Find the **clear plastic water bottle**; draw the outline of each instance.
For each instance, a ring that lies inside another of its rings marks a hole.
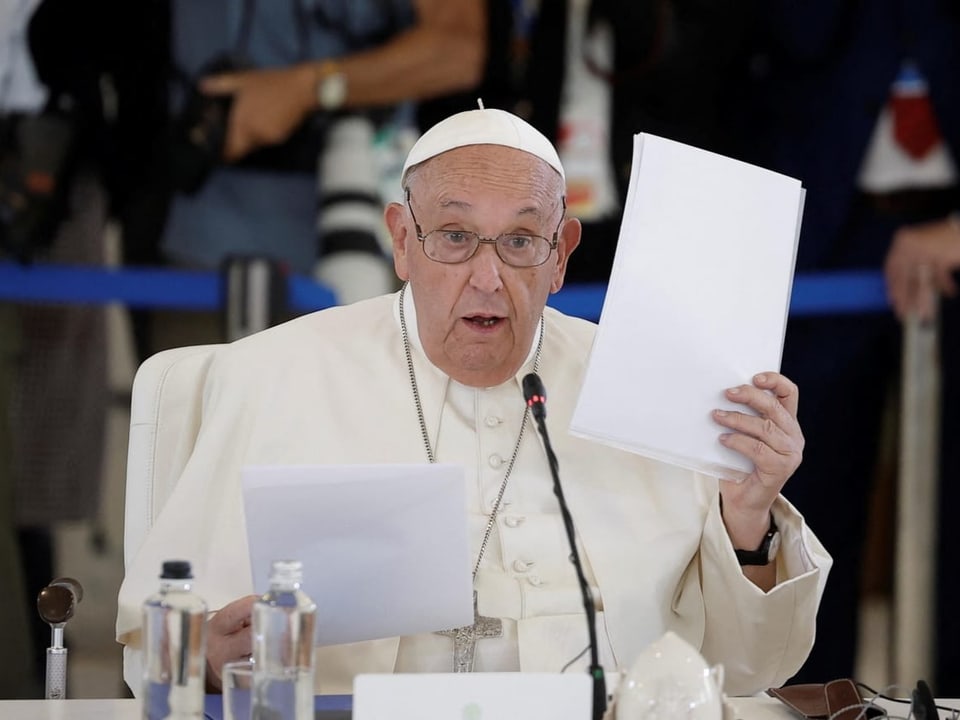
[[[192,575],[190,562],[176,560],[163,562],[159,592],[146,599],[143,608],[142,638],[144,654],[143,675],[143,715],[146,720],[204,718],[206,629],[206,604],[191,588]]]
[[[254,681],[253,720],[314,720],[314,636],[316,621],[316,604],[300,589],[303,573],[300,561],[275,561],[272,566],[269,591],[253,605],[253,639]]]

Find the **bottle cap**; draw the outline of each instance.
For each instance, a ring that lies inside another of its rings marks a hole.
[[[272,564],[272,570],[270,580],[271,584],[278,584],[282,586],[288,586],[299,585],[302,581],[303,575],[302,562],[297,560],[275,560]]]
[[[161,579],[193,579],[190,561],[178,560],[163,561]]]

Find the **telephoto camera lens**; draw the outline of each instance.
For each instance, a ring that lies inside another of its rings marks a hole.
[[[333,121],[327,131],[325,146],[318,163],[319,205],[318,230],[321,254],[314,272],[315,279],[331,288],[340,303],[344,304],[392,291],[397,283],[379,238],[385,233],[382,215],[383,203],[379,190],[379,171],[374,148],[375,127],[370,119],[361,115],[347,115]]]

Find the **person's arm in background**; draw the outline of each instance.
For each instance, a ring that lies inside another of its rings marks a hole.
[[[960,267],[960,214],[955,213],[939,221],[901,227],[895,234],[891,248],[885,260],[884,269],[888,297],[896,315],[902,320],[910,313],[917,313],[920,319],[926,321],[933,317],[936,292],[948,297],[956,296],[958,289],[954,274]]]
[[[345,109],[385,105],[409,99],[423,99],[470,88],[480,83],[483,72],[486,48],[486,0],[414,0],[416,16],[414,24],[379,47],[361,51],[339,58],[310,61],[285,68],[245,71],[206,78],[202,84],[203,91],[213,94],[234,94],[234,100],[224,155],[228,161],[239,159],[256,148],[285,140],[307,115],[318,108],[317,85],[327,73],[341,73],[346,90],[341,107]]]

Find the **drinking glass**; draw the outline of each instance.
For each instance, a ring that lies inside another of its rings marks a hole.
[[[251,714],[253,679],[253,664],[249,661],[237,661],[227,663],[223,666],[222,679],[222,688],[223,720],[251,720]]]

